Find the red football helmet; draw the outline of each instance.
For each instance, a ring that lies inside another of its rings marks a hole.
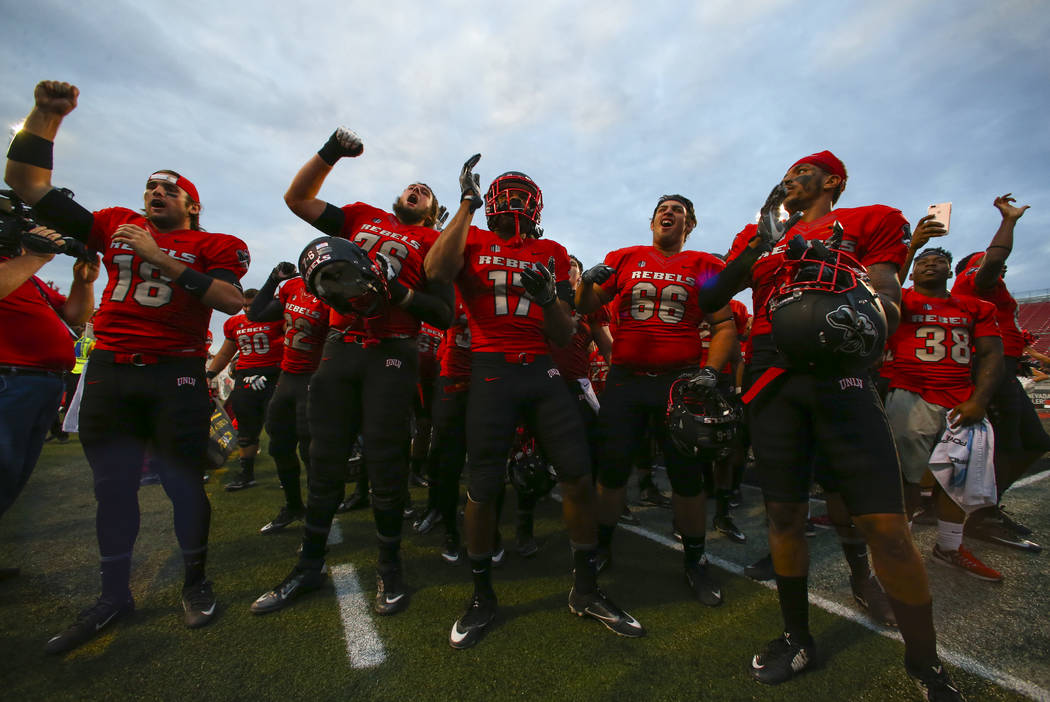
[[[521,215],[532,224],[519,227],[527,233],[534,233],[538,236],[541,231],[538,226],[540,222],[543,204],[541,191],[534,181],[524,173],[511,171],[499,176],[493,180],[485,196],[485,212],[492,228],[491,219],[495,216],[501,214]],[[516,218],[516,222],[520,222],[520,218]]]

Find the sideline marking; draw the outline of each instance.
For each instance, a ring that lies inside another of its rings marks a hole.
[[[1024,478],[1015,482],[1009,489],[1024,487],[1040,481],[1050,476],[1050,469]]]
[[[968,655],[956,653],[938,645],[938,652],[942,660],[973,675],[990,681],[1002,687],[1037,700],[1050,700],[1050,691],[1023,679],[988,666]],[[903,642],[897,629],[882,627],[857,611],[818,595],[809,593],[810,603],[838,616],[849,620],[884,637]],[[617,528],[632,532],[666,547],[681,552],[684,548],[677,540],[649,530],[641,526],[618,524]],[[726,571],[749,580],[744,574],[744,566],[707,554],[708,561]],[[1050,476],[1050,470],[1028,477],[1026,485]],[[775,581],[750,581],[771,590],[776,589]],[[561,503],[561,495],[552,493],[554,499]],[[1019,480],[1013,487],[1023,486]]]
[[[333,519],[327,540],[327,545],[336,545],[342,543],[343,537],[339,523],[337,520]]]
[[[386,657],[383,643],[368,613],[370,609],[361,588],[353,565],[346,563],[330,567],[330,573],[336,593],[342,622],[347,652],[352,668],[367,668],[376,667],[384,663]]]

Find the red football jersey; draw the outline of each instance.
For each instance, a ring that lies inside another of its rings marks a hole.
[[[601,394],[605,387],[610,366],[608,362],[596,348],[589,355],[588,377],[596,394]]]
[[[946,298],[927,297],[908,287],[902,294],[900,325],[887,343],[893,355],[889,368],[890,387],[908,390],[919,394],[928,402],[950,409],[971,397],[974,387],[971,379],[972,348],[977,338],[1000,335],[995,319],[996,309],[991,303],[971,297],[953,296]]]
[[[754,319],[751,336],[770,334],[771,330],[768,314],[768,303],[781,283],[779,274],[782,270],[787,241],[799,234],[805,239],[825,241],[832,236],[834,223],[838,222],[843,227],[841,250],[851,254],[865,267],[880,263],[891,263],[900,267],[907,255],[907,244],[910,239],[910,227],[899,210],[883,205],[873,205],[864,207],[837,209],[812,222],[799,222],[788,232],[787,236],[774,247],[771,253],[763,254],[754,265],[751,272]],[[736,237],[728,255],[729,260],[734,259],[755,235],[758,227],[750,223]]]
[[[978,291],[974,280],[984,255],[979,255],[970,260],[967,268],[957,278],[952,289],[952,295],[975,297],[993,304],[996,310],[996,318],[1004,345],[1004,355],[1018,358],[1022,356],[1026,345],[1018,318],[1018,306],[1001,277],[990,291]]]
[[[227,319],[223,327],[225,338],[236,343],[239,354],[237,364],[239,370],[257,368],[280,367],[283,355],[284,321],[256,322],[249,321],[245,314],[241,313]]]
[[[296,277],[283,282],[276,295],[283,305],[284,313],[284,353],[281,365],[282,371],[297,374],[312,374],[318,367],[328,328],[328,308],[324,303],[306,290],[302,277]]]
[[[437,237],[437,232],[430,227],[403,224],[392,214],[364,203],[358,202],[341,208],[345,218],[341,236],[357,244],[373,258],[376,252],[381,252],[389,257],[401,283],[410,288],[421,290],[424,286],[423,259]],[[400,306],[390,305],[381,310],[378,316],[364,321],[366,336],[375,339],[412,336],[418,334],[420,321]],[[346,326],[344,317],[332,311],[332,326],[338,328]]]
[[[469,377],[471,373],[471,331],[468,314],[460,296],[457,290],[455,315],[452,325],[444,332],[444,336],[438,351],[440,362],[440,375],[446,377]]]
[[[569,344],[565,348],[549,342],[549,347],[552,358],[562,377],[568,380],[573,380],[588,377],[590,351],[589,347],[593,340],[592,330],[597,326],[608,325],[608,314],[604,306],[585,316],[573,311],[573,318],[576,323],[576,330]]]
[[[520,271],[540,263],[547,267],[552,259],[557,282],[566,281],[569,267],[568,254],[563,246],[547,238],[535,239],[516,236],[506,240],[489,231],[472,226],[468,233],[464,254],[464,265],[457,278],[456,285],[468,310],[471,327],[471,342],[474,351],[484,352],[523,353],[546,355],[549,351],[543,328],[543,310],[524,295],[524,289],[521,285]]]
[[[654,246],[632,246],[611,252],[605,258],[604,263],[614,268],[616,272],[601,286],[606,295],[613,298],[616,322],[613,345],[613,360],[615,364],[646,370],[673,369],[698,364],[703,351],[698,328],[704,317],[697,300],[699,287],[723,269],[726,264],[711,254],[688,250],[669,256],[660,253]]]
[[[0,301],[0,320],[4,329],[0,336],[0,365],[23,366],[58,371],[73,369],[75,361],[73,336],[56,311],[65,305],[66,298],[51,288],[34,275]]]
[[[142,215],[125,208],[110,208],[94,212],[94,220],[88,243],[89,247],[102,253],[108,281],[94,319],[97,348],[113,351],[171,356],[207,356],[206,336],[212,309],[159,272],[158,268],[142,260],[128,245],[111,241],[113,232],[122,224],[134,224],[149,231],[160,248],[173,258],[198,271],[228,270],[240,278],[247,272],[250,257],[245,243],[232,235],[192,230],[177,230],[160,234]]]
[[[740,301],[734,299],[729,302],[733,313],[734,323],[738,339],[742,339],[746,335],[748,321],[751,316],[746,306]],[[710,345],[711,330],[709,322],[705,319],[701,322],[699,330],[702,346],[702,353],[700,363],[701,367],[706,366]],[[728,373],[731,369],[731,365],[728,361],[721,372]]]

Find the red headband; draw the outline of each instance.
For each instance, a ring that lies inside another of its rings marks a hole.
[[[847,177],[846,169],[842,161],[835,156],[832,152],[826,150],[807,156],[798,160],[792,167],[793,168],[801,164],[814,164],[830,174],[837,175],[845,181]]]
[[[147,182],[152,181],[158,181],[170,183],[175,185],[184,191],[191,199],[195,203],[200,203],[198,192],[193,183],[183,176],[176,176],[171,173],[162,171],[154,173],[149,177]]]

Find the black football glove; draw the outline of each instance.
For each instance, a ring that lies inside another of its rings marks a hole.
[[[550,256],[547,268],[538,262],[535,269],[522,269],[521,274],[522,287],[524,288],[526,297],[542,307],[552,304],[557,299],[554,272],[554,258]]]
[[[465,200],[469,200],[471,214],[483,205],[483,199],[480,187],[480,176],[471,172],[473,168],[481,158],[481,154],[475,154],[465,162],[459,178],[461,190],[461,202]]]
[[[344,127],[337,128],[318,152],[321,159],[331,167],[342,157],[357,157],[363,153],[363,143],[360,137],[354,132]]]
[[[433,227],[438,232],[442,231],[449,217],[449,211],[443,204],[438,210]]]
[[[719,377],[718,370],[710,366],[705,366],[694,376],[690,378],[687,382],[689,389],[693,390],[708,389],[715,389],[718,383]]]
[[[275,266],[270,275],[275,281],[280,282],[290,279],[298,275],[298,271],[296,267],[292,262],[282,261]]]
[[[71,237],[63,237],[57,241],[41,234],[35,233],[35,229],[21,234],[21,243],[25,250],[40,254],[64,254],[82,260],[90,260],[94,257],[88,252],[86,246],[78,240]]]
[[[787,189],[781,182],[771,192],[761,210],[757,227],[762,246],[767,251],[771,250],[802,217],[802,212],[793,213],[786,221],[779,220],[779,213],[780,207],[787,195]]]
[[[615,272],[615,268],[602,263],[594,266],[589,269],[582,274],[581,279],[583,283],[601,285],[605,283]]]

